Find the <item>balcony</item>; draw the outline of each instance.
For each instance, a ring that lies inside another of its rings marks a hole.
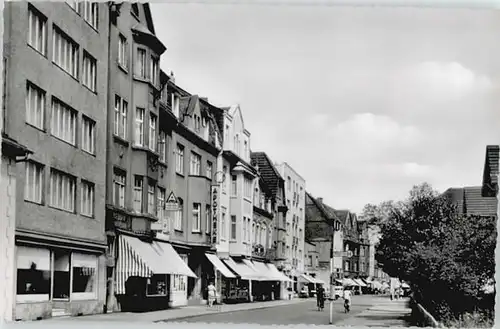
[[[125,231],[131,232],[137,235],[152,239],[154,236],[154,232],[149,229],[145,230],[133,230],[133,216],[124,209],[113,206],[108,204],[106,207],[106,214],[105,229],[108,234],[113,234],[117,229]]]

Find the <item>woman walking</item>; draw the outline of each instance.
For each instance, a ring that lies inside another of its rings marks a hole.
[[[213,282],[210,282],[209,286],[207,287],[208,295],[208,307],[211,308],[212,308],[216,298],[216,289]]]

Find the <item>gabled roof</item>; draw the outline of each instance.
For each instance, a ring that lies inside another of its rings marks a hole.
[[[258,167],[260,175],[266,183],[270,190],[273,196],[277,197],[280,182],[283,182],[283,179],[277,170],[274,166],[272,162],[265,152],[251,152],[250,159],[251,157],[251,166]]]
[[[496,195],[498,188],[498,181],[499,165],[499,161],[500,145],[488,145],[486,150],[486,154],[483,173],[483,178],[482,187],[483,189],[482,194],[485,196],[491,196]]]
[[[330,224],[334,222],[335,220],[340,221],[342,226],[344,224],[339,219],[337,215],[336,214],[336,210],[329,206],[324,204],[321,200],[314,198],[310,193],[306,191],[306,198],[308,197],[320,212],[323,216]]]
[[[335,214],[344,224],[347,219],[348,219],[349,213],[349,211],[347,210],[335,210]]]
[[[456,205],[460,214],[486,216],[495,216],[497,213],[498,202],[496,197],[484,197],[482,194],[482,186],[471,186],[473,187],[451,188],[445,191],[443,194],[448,197],[451,202]]]

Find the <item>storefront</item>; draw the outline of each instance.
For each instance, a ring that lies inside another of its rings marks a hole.
[[[116,295],[122,311],[142,312],[165,309],[172,305],[176,295],[186,296],[187,286],[187,277],[196,277],[187,264],[187,256],[184,260],[169,243],[159,241],[145,242],[136,237],[120,234],[118,240],[118,255],[116,265]]]
[[[74,250],[69,248],[23,244],[17,244],[16,249],[16,299],[15,320],[33,320],[65,315],[75,316],[80,315],[102,313],[106,294],[105,279],[105,258],[103,252],[95,251]]]
[[[215,254],[208,254],[207,252],[206,257],[213,266],[215,275],[213,282],[216,288],[217,292],[221,299],[225,302],[229,300],[231,295],[231,292],[235,290],[236,286],[237,277],[231,271]]]

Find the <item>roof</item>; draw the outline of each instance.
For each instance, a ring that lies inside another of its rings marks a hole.
[[[486,149],[486,154],[483,173],[483,179],[482,186],[483,190],[482,194],[485,196],[495,196],[498,189],[499,158],[500,146],[498,145],[488,145]]]
[[[257,167],[261,177],[269,188],[273,196],[277,197],[280,182],[284,181],[283,179],[275,167],[270,159],[265,152],[251,152],[250,158],[252,166]]]
[[[335,210],[335,213],[338,218],[344,223],[347,218],[348,218],[349,212],[348,210]]]
[[[482,186],[471,186],[473,187],[454,188],[450,188],[443,193],[449,198],[452,203],[456,205],[460,214],[487,216],[495,216],[497,213],[498,202],[496,197],[484,197],[482,194]]]
[[[339,221],[339,219],[337,215],[336,214],[336,210],[329,206],[325,204],[320,200],[313,197],[310,193],[306,191],[306,197],[309,197],[313,203],[320,211],[327,221],[332,222],[336,220]],[[343,225],[342,221],[340,225]]]

